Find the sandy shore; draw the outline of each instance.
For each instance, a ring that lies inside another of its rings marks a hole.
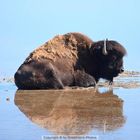
[[[124,72],[117,77],[115,78],[114,79],[113,87],[120,88],[118,87],[127,88],[136,88],[140,87],[140,72],[134,71],[126,71]],[[14,83],[14,78],[12,77],[8,78],[10,77],[4,77],[0,78],[0,83]],[[99,87],[106,87],[108,86],[108,82],[104,80],[100,80],[100,82],[98,84]]]
[[[125,71],[125,72],[119,75],[118,77],[114,78],[113,88],[114,87],[118,87],[127,88],[136,88],[140,87],[140,72],[132,71]],[[100,86],[106,86],[104,87],[108,86],[108,82],[102,81],[101,81],[97,84]]]

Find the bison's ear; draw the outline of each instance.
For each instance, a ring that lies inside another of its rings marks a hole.
[[[106,40],[99,41],[95,43],[92,44],[92,49],[93,53],[95,53],[99,52],[103,54],[104,55],[108,55],[108,41],[109,43],[108,39],[104,39]]]

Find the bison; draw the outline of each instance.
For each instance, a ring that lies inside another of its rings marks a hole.
[[[110,40],[103,40],[95,42],[85,35],[80,33],[68,33],[63,35],[58,35],[41,46],[35,50],[28,56],[24,62],[17,71],[14,76],[15,80],[15,83],[19,89],[62,89],[66,86],[73,86],[86,87],[95,86],[101,77],[102,78],[108,80],[112,84],[114,77],[118,76],[119,73],[123,72],[123,56],[125,56],[126,52],[125,48],[121,44],[116,41]]]

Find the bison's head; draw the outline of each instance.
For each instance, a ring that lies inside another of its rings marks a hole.
[[[124,71],[123,68],[123,57],[126,53],[126,51],[124,47],[122,45],[115,41],[111,40],[106,40],[102,41],[99,41],[92,44],[91,48],[93,55],[96,60],[98,67],[98,78],[104,78],[112,82],[114,77],[118,76],[118,74]]]

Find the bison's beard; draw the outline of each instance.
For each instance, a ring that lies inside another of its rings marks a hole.
[[[102,70],[100,74],[101,78],[108,80],[112,80],[113,78],[118,76],[120,72],[117,70],[113,70],[115,69],[111,70],[113,69],[106,69]]]

